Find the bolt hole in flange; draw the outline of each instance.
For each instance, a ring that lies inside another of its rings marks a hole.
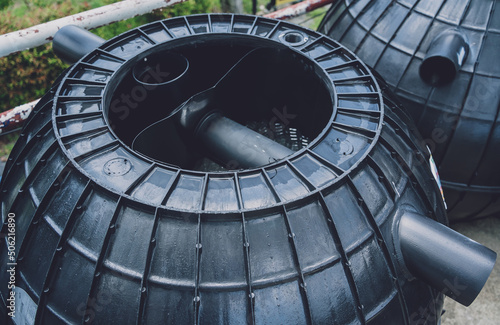
[[[334,102],[329,78],[312,60],[282,44],[248,36],[225,36],[207,35],[203,37],[191,37],[189,41],[179,42],[172,47],[157,50],[154,55],[143,55],[132,64],[113,93],[107,115],[116,135],[134,150],[157,161],[193,170],[212,171],[258,167],[277,160],[271,157],[248,163],[219,158],[206,151],[205,135],[194,136],[179,126],[179,111],[190,98],[190,110],[199,106],[203,114],[216,110],[236,128],[225,128],[233,131],[239,128],[238,134],[244,139],[247,127],[262,136],[280,144],[291,153],[306,146],[318,136],[330,120],[334,112]],[[234,148],[245,161],[252,144],[248,143]],[[305,38],[300,32],[287,33],[289,41],[304,42]],[[168,79],[154,84],[159,75],[165,75]],[[205,122],[203,131],[212,131]],[[157,129],[144,136],[144,130]],[[280,159],[286,156],[280,148]]]
[[[308,37],[302,33],[301,33],[297,31],[289,31],[282,33],[279,37],[280,41],[285,44],[288,45],[295,47],[300,46],[304,44],[308,41]]]

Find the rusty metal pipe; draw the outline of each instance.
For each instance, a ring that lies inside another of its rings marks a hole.
[[[40,100],[41,99],[36,100],[29,103],[18,106],[10,110],[0,113],[0,135],[1,135],[17,128],[21,127],[25,120],[26,120],[33,109]]]
[[[21,30],[2,35],[0,35],[0,57],[6,56],[13,53],[42,45],[51,41],[58,30],[64,26],[72,24],[79,26],[87,30],[107,25],[111,23],[130,18],[147,13],[157,9],[177,4],[187,0],[125,0],[122,1],[58,19]]]

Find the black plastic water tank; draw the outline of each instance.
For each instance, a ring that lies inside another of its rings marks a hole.
[[[497,254],[446,227],[445,207],[429,162],[430,156],[406,113],[360,60],[338,43],[315,32],[284,22],[242,15],[203,15],[175,18],[146,25],[109,40],[74,64],[36,107],[8,161],[1,183],[1,203],[4,239],[0,257],[0,283],[9,282],[8,263],[15,263],[16,289],[0,286],[3,314],[12,313],[11,291],[18,297],[16,321],[40,324],[81,323],[120,324],[245,324],[439,324],[443,293],[468,306],[487,280]],[[14,225],[16,245],[9,239]]]
[[[500,117],[500,66],[497,61],[500,48],[500,10],[496,0],[402,0],[358,1],[344,0],[335,2],[318,30],[339,41],[358,55],[364,62],[377,70],[400,98],[416,122],[419,130],[432,151],[442,179],[450,221],[472,218],[500,215]]]

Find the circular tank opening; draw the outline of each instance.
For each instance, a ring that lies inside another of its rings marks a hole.
[[[199,105],[202,111],[207,104],[227,118],[268,138],[293,151],[297,151],[309,145],[324,129],[334,113],[333,86],[328,77],[318,65],[308,58],[281,43],[249,36],[233,35],[206,35],[163,44],[141,55],[124,69],[114,91],[110,92],[106,114],[108,121],[118,138],[134,150],[159,162],[174,165],[184,169],[207,171],[239,170],[238,166],[226,165],[209,156],[201,143],[180,129],[176,116],[182,104],[204,92],[212,93],[210,101]],[[154,135],[142,141],[134,141],[147,130],[155,127],[159,130]],[[290,42],[304,41],[301,33],[288,33],[286,37]]]

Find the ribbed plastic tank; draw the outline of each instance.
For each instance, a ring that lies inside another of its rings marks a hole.
[[[500,215],[500,114],[500,66],[497,59],[500,41],[500,11],[497,0],[400,0],[360,1],[342,0],[334,3],[321,24],[319,30],[340,42],[353,51],[367,64],[375,69],[397,94],[414,119],[426,143],[431,149],[442,180],[450,221]]]
[[[474,299],[490,274],[497,255],[487,248],[447,228],[443,199],[431,168],[430,155],[407,114],[361,61],[342,45],[318,33],[287,23],[254,16],[212,14],[175,18],[146,25],[111,39],[78,60],[59,80],[35,108],[9,158],[0,186],[4,242],[0,254],[0,283],[8,283],[10,263],[15,263],[15,290],[0,286],[3,315],[12,313],[12,292],[17,296],[15,321],[39,324],[440,324],[443,293],[468,306]],[[15,244],[8,239],[15,226]],[[57,52],[64,52],[65,42],[61,41]]]

